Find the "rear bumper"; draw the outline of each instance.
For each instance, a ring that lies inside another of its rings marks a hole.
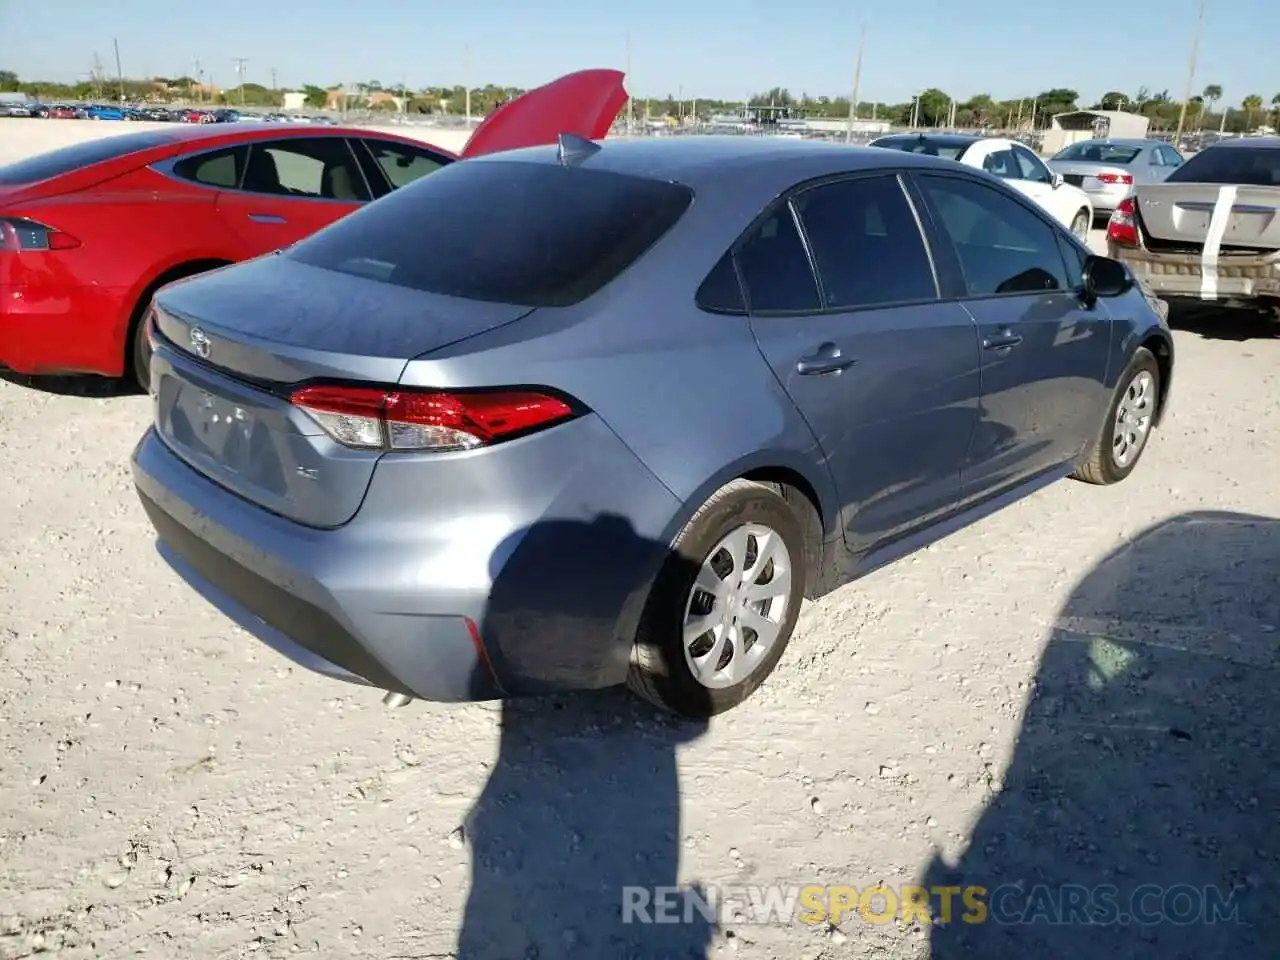
[[[420,485],[416,503],[405,501],[405,472],[415,466],[410,459],[379,465],[361,511],[348,525],[331,531],[305,527],[260,509],[200,475],[174,454],[150,428],[132,456],[135,485],[158,536],[158,548],[175,572],[222,612],[263,642],[311,670],[428,700],[454,702],[610,686],[625,679],[635,622],[664,554],[680,505],[597,417],[589,417],[492,450],[478,469],[508,471],[515,500],[461,503],[447,492]],[[559,474],[531,471],[529,457],[558,460]]]
[[[1105,185],[1092,189],[1082,186],[1081,188],[1089,198],[1093,206],[1095,213],[1110,213],[1114,211],[1122,200],[1132,191],[1132,187],[1124,184]],[[1083,182],[1088,183],[1087,179]]]
[[[1280,254],[1261,256],[1223,255],[1218,258],[1214,277],[1207,283],[1200,253],[1160,253],[1109,244],[1108,255],[1129,265],[1135,274],[1142,278],[1158,297],[1227,302],[1249,302],[1269,298],[1280,298]]]
[[[0,367],[28,375],[85,373],[118,376],[123,373],[124,353],[124,331],[117,329],[113,321],[122,312],[126,291],[74,287],[64,291],[45,291],[37,287],[12,285],[0,281]]]

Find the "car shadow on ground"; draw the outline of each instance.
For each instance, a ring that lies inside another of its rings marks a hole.
[[[15,385],[45,393],[62,396],[92,398],[107,398],[137,395],[140,390],[126,379],[118,379],[89,375],[45,376],[32,376],[0,370],[0,379]]]
[[[954,912],[934,919],[931,955],[938,960],[1108,957],[1225,958],[1274,956],[1280,940],[1280,755],[1280,589],[1280,521],[1251,515],[1207,512],[1181,515],[1151,528],[1104,560],[1080,583],[1063,609],[1042,659],[1017,745],[1002,784],[995,768],[992,797],[958,865],[935,859],[921,881],[939,903],[941,887],[953,889]],[[965,908],[962,893],[973,886],[985,888],[984,910]]]
[[[1172,329],[1195,333],[1206,339],[1217,339],[1241,342],[1256,339],[1273,339],[1280,335],[1280,317],[1274,312],[1270,312],[1215,306],[1207,304],[1173,302],[1170,306],[1169,323]]]
[[[591,692],[504,701],[499,749],[492,771],[464,826],[472,863],[471,882],[457,951],[458,960],[524,960],[528,958],[663,958],[696,960],[706,957],[714,925],[692,908],[686,894],[676,894],[682,833],[676,748],[703,734],[708,724],[662,714],[619,687]],[[565,617],[575,611],[579,628],[613,605],[607,567],[610,555],[620,558],[666,548],[637,536],[626,521],[608,516],[592,523],[542,522],[496,552],[503,558],[495,579],[481,636],[494,636],[500,623],[509,638],[518,627],[510,611],[555,625],[541,655],[567,658],[584,633]],[[649,910],[626,912],[627,887],[637,904],[671,890],[673,923],[642,923]]]

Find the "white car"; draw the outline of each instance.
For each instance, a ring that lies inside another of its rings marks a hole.
[[[1080,239],[1087,242],[1094,215],[1093,206],[1087,194],[1081,189],[1066,183],[1062,176],[1055,173],[1025,145],[1009,139],[981,137],[975,135],[918,133],[888,135],[873,141],[868,145],[940,157],[981,169],[1000,177],[1046,210]]]

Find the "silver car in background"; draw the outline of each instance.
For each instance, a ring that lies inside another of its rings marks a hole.
[[[1065,181],[1084,190],[1089,197],[1096,215],[1109,215],[1136,186],[1160,183],[1185,162],[1183,156],[1166,142],[1148,139],[1102,139],[1077,142],[1068,146],[1047,162],[1051,170],[1062,175]]]

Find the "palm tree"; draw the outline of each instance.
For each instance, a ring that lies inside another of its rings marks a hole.
[[[1213,112],[1216,105],[1223,95],[1223,90],[1221,86],[1216,84],[1210,84],[1205,87],[1202,93],[1203,99],[1209,103],[1209,112]]]
[[[1255,112],[1261,109],[1263,105],[1263,101],[1262,97],[1256,94],[1252,94],[1245,97],[1242,102],[1242,106],[1246,113],[1246,133],[1253,129],[1252,118]]]

